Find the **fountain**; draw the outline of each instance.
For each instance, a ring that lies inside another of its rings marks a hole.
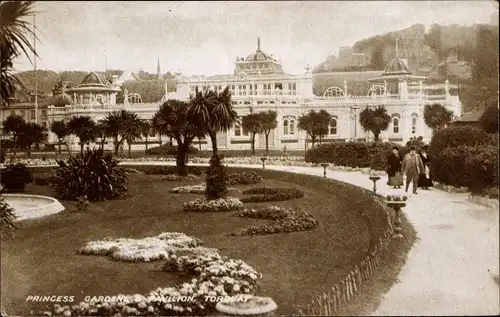
[[[264,297],[248,295],[244,295],[245,301],[221,302],[217,303],[216,308],[219,316],[241,316],[264,317],[268,317],[273,316],[275,311],[277,307],[276,303],[269,297]]]
[[[56,199],[46,196],[23,194],[1,194],[5,199],[5,201],[13,210],[16,217],[16,221],[37,218],[61,212],[66,208]]]

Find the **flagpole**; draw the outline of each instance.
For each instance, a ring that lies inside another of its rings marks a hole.
[[[34,46],[33,44],[34,52],[34,63],[35,91],[35,123],[39,124],[38,123],[38,95],[37,88],[38,90],[37,67],[36,44],[36,18],[36,13],[33,13],[33,26]]]

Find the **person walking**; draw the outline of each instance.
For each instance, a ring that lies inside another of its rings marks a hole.
[[[409,153],[405,155],[402,164],[402,172],[406,177],[406,182],[405,191],[407,194],[409,187],[410,183],[412,183],[413,191],[414,194],[417,194],[419,175],[424,172],[424,166],[421,157],[416,152],[415,147],[411,147]]]
[[[401,174],[402,162],[402,158],[400,155],[397,147],[393,147],[392,152],[387,158],[388,166],[387,175],[388,173],[388,185],[393,186],[396,190],[396,188],[400,188],[403,184],[403,179]]]
[[[430,158],[427,152],[428,148],[427,146],[423,146],[420,152],[420,157],[423,163],[424,167],[424,172],[419,175],[418,185],[424,189],[428,191],[429,187],[433,187],[433,184],[432,179],[430,173]]]

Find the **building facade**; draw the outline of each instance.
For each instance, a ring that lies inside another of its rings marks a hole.
[[[255,112],[272,110],[277,113],[277,128],[269,135],[269,148],[277,150],[299,150],[308,148],[310,143],[305,132],[297,129],[298,118],[311,110],[325,110],[332,115],[329,131],[323,142],[373,139],[373,134],[364,131],[359,123],[359,113],[363,108],[384,105],[391,117],[389,129],[381,133],[382,140],[403,143],[415,136],[421,136],[428,142],[432,135],[432,130],[425,125],[423,117],[425,105],[438,103],[450,109],[458,118],[461,114],[461,104],[456,93],[448,82],[435,86],[426,85],[424,76],[414,76],[409,72],[406,60],[395,58],[388,63],[384,72],[381,76],[369,79],[370,88],[365,95],[351,95],[349,87],[349,83],[345,80],[343,87],[334,86],[327,89],[322,96],[313,95],[313,89],[311,68],[307,66],[303,74],[293,75],[284,72],[280,61],[262,51],[258,40],[257,50],[245,58],[236,58],[234,74],[210,76],[178,76],[177,81],[177,91],[167,94],[156,103],[141,103],[140,96],[125,93],[125,102],[119,105],[112,96],[117,92],[117,85],[103,83],[96,74],[88,74],[92,79],[66,93],[73,98],[73,104],[62,107],[49,106],[48,113],[49,121],[68,119],[73,116],[87,115],[97,120],[103,119],[109,111],[124,109],[136,112],[143,120],[150,120],[163,101],[170,99],[187,100],[196,89],[220,91],[228,86],[232,94],[232,101],[235,109],[240,116]],[[250,149],[250,136],[237,124],[232,130],[218,135],[218,147],[223,150],[240,149]],[[265,139],[262,134],[256,137],[256,149],[265,148]],[[151,133],[148,143],[161,143],[160,136]],[[201,149],[211,149],[210,141],[199,141]],[[132,148],[138,150],[144,148],[144,142],[140,141],[133,144]],[[78,97],[77,92],[83,86],[88,96]],[[74,147],[78,148],[78,141],[74,136],[71,142]],[[96,97],[104,92],[106,97]],[[54,136],[49,136],[49,140],[54,141]]]

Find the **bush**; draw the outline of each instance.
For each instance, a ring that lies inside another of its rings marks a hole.
[[[8,205],[5,201],[5,198],[0,194],[0,238],[11,237],[13,232],[17,228],[14,223],[14,221],[16,218],[13,208]]]
[[[486,132],[481,129],[469,126],[452,126],[439,131],[434,134],[429,145],[429,154],[431,155],[431,159],[447,148],[450,148],[460,146],[474,146],[487,145],[491,138]]]
[[[106,153],[100,149],[87,150],[83,155],[75,157],[69,157],[68,163],[58,160],[57,162],[59,166],[55,172],[58,177],[58,181],[54,186],[58,195],[63,199],[75,199],[81,196],[87,196],[88,201],[110,200],[108,199],[122,198],[128,193],[128,175],[123,169],[118,167],[118,161],[114,159],[111,153]]]
[[[207,170],[206,181],[206,189],[205,194],[207,200],[214,200],[226,197],[228,193],[227,184],[227,175],[224,167],[222,164],[222,159],[217,156],[213,156],[210,160],[210,164]]]
[[[170,142],[163,145],[156,147],[151,148],[146,151],[146,154],[151,155],[176,155],[177,153],[178,147],[174,145],[173,146]],[[198,149],[194,147],[190,146],[189,146],[187,154],[196,154],[198,151]]]
[[[245,185],[261,183],[263,180],[261,176],[255,172],[241,172],[239,173],[232,173],[228,174],[227,180],[227,184],[232,185],[239,185],[237,184]]]
[[[193,201],[187,202],[183,204],[183,211],[190,212],[221,212],[232,211],[237,210],[243,208],[243,203],[237,198],[220,198],[218,199],[210,200],[206,200],[198,199]]]
[[[199,176],[193,174],[189,174],[185,176],[180,176],[176,174],[169,174],[163,177],[162,176],[162,180],[169,181],[192,181],[201,179],[199,177]]]
[[[24,164],[19,163],[14,165],[10,165],[5,169],[0,172],[0,179],[5,191],[10,192],[23,192],[27,184],[33,182],[33,176],[31,172]]]
[[[262,202],[285,201],[304,197],[303,191],[293,188],[267,188],[264,187],[260,188],[252,188],[244,191],[243,194],[248,195],[254,195],[240,200],[245,203],[255,202],[253,203]]]
[[[55,184],[59,181],[58,180],[57,176],[54,175],[49,173],[41,173],[35,175],[34,178],[33,182],[37,185],[41,186],[45,186],[53,184]]]
[[[147,169],[144,173],[150,175],[168,175],[177,174],[177,170],[178,170],[176,166],[170,166],[166,167],[152,167]],[[191,174],[199,176],[202,174],[202,170],[198,167],[194,166],[187,166],[188,175],[189,174]]]

